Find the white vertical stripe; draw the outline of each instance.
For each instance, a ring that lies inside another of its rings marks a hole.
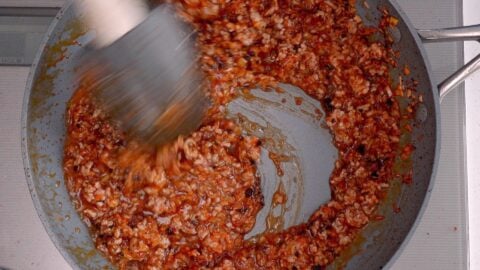
[[[480,233],[480,73],[478,73],[466,81],[465,87],[466,105],[466,133],[467,155],[468,190],[469,204],[468,202],[469,212],[469,221],[470,269],[475,270],[480,269]],[[480,1],[476,0],[464,0],[464,25],[476,24],[480,24]],[[476,42],[465,42],[465,61],[468,61],[476,55],[480,53],[480,45]]]

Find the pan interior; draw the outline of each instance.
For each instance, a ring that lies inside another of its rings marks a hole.
[[[404,163],[398,162],[394,169],[400,174],[412,170],[412,184],[403,184],[400,178],[393,179],[387,197],[378,209],[378,213],[386,218],[380,222],[370,222],[352,245],[342,253],[328,269],[381,269],[391,264],[394,260],[414,229],[417,221],[425,207],[425,202],[431,188],[431,182],[434,176],[435,165],[437,161],[439,137],[438,101],[437,88],[433,83],[429,64],[422,44],[416,33],[415,29],[397,3],[393,0],[363,0],[357,2],[357,11],[366,25],[377,26],[380,21],[383,9],[387,10],[391,15],[398,19],[397,26],[389,29],[391,36],[394,41],[393,49],[399,52],[397,67],[391,67],[390,74],[393,84],[401,74],[405,83],[417,82],[416,90],[423,98],[423,102],[417,109],[417,118],[410,120],[410,125],[414,128],[412,132],[403,132],[402,137],[403,143],[412,143],[415,149],[411,159]],[[408,67],[411,72],[407,75],[403,74],[404,67]]]
[[[258,175],[261,180],[261,184],[265,205],[258,214],[255,226],[246,238],[265,232],[278,231],[305,222],[319,206],[329,201],[331,197],[329,178],[335,161],[337,157],[337,149],[333,146],[331,133],[327,130],[321,103],[307,95],[300,89],[294,86],[286,84],[280,84],[280,92],[274,90],[266,91],[255,89],[239,97],[228,105],[229,116],[242,126],[243,130],[249,135],[254,135],[262,140],[261,159],[258,165]],[[276,205],[271,201],[275,192],[284,192],[287,196],[287,200],[284,204]]]
[[[65,129],[65,107],[76,86],[72,82],[76,61],[81,55],[89,37],[78,34],[74,9],[70,5],[61,12],[43,49],[48,48],[36,61],[27,88],[22,124],[24,156],[27,178],[37,210],[51,238],[57,247],[74,269],[110,269],[111,265],[94,248],[87,229],[73,208],[63,181],[63,169],[61,163]],[[337,152],[331,144],[331,137],[327,129],[321,128],[323,115],[312,108],[322,109],[319,103],[304,95],[302,105],[296,105],[295,97],[302,97],[304,91],[282,84],[285,94],[252,90],[253,98],[246,95],[234,101],[228,108],[232,118],[242,122],[248,132],[275,138],[271,144],[264,144],[259,169],[266,206],[257,217],[257,224],[250,236],[265,230],[265,221],[270,213],[271,196],[283,182],[286,194],[295,194],[288,197],[291,205],[286,205],[271,211],[275,217],[284,210],[284,220],[272,218],[272,223],[286,227],[302,222],[320,205],[331,198],[328,181]],[[408,64],[413,73],[406,79],[416,79],[419,83],[417,88],[424,98],[423,116],[413,124],[414,129],[410,138],[416,149],[413,159],[413,185],[400,185],[393,197],[388,200],[380,210],[386,218],[383,222],[372,224],[367,227],[357,246],[347,251],[340,259],[343,263],[332,265],[333,270],[341,264],[346,269],[378,269],[387,263],[403,242],[417,217],[429,186],[435,160],[437,138],[436,97],[422,49],[404,20],[400,20],[397,31],[401,33],[395,45],[400,52],[399,68]],[[384,6],[395,16],[402,19],[405,15],[397,10],[397,6],[385,0],[361,0],[358,9],[365,21],[375,24],[379,19],[378,6]],[[268,154],[272,152],[283,155],[287,158],[280,157],[280,165],[285,175],[280,177],[277,169]],[[393,213],[392,206],[394,202],[402,209],[400,213]],[[364,2],[371,8],[365,8]],[[281,102],[284,97],[287,103]]]

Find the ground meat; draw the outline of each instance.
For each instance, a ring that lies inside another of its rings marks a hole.
[[[97,248],[122,269],[197,269],[202,268],[237,269],[317,269],[329,264],[355,237],[370,220],[379,220],[375,211],[393,176],[393,165],[399,145],[401,119],[410,117],[413,111],[409,106],[403,116],[396,98],[405,92],[403,83],[393,90],[389,80],[388,70],[396,61],[387,41],[382,42],[369,38],[374,34],[384,35],[384,29],[396,21],[386,14],[380,28],[365,27],[357,14],[354,0],[271,0],[178,0],[178,5],[183,15],[198,31],[198,41],[202,66],[210,83],[209,94],[213,102],[212,110],[200,129],[188,137],[179,139],[169,154],[172,163],[166,164],[161,158],[164,150],[154,149],[138,152],[139,144],[127,138],[94,103],[88,90],[88,81],[80,87],[70,102],[67,117],[67,138],[64,161],[66,183],[76,208],[90,229]],[[256,215],[264,204],[256,169],[260,153],[260,139],[245,135],[237,125],[225,118],[223,107],[241,91],[255,87],[275,88],[279,82],[296,85],[324,104],[327,124],[333,135],[333,142],[340,152],[330,179],[332,200],[319,208],[306,223],[279,232],[260,235],[256,241],[244,241],[244,235],[254,227]],[[402,151],[408,158],[413,147]]]
[[[143,164],[141,173],[135,174],[134,168],[120,165],[123,152],[131,152],[133,145],[125,144],[123,135],[105,119],[103,113],[97,110],[89,94],[83,89],[79,89],[70,103],[68,114],[68,142],[65,148],[64,166],[68,189],[85,221],[90,226],[96,246],[123,269],[135,262],[139,266],[153,265],[175,268],[191,265],[212,266],[219,256],[241,244],[244,236],[255,225],[255,216],[262,206],[263,201],[259,186],[259,180],[255,175],[255,164],[259,156],[258,139],[241,135],[241,131],[232,121],[219,119],[205,125],[185,140],[177,149],[175,158],[180,166],[175,170],[156,165],[155,153],[145,153],[135,164]]]

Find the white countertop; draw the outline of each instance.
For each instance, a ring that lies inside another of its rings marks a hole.
[[[24,176],[20,147],[20,119],[22,99],[29,67],[0,67],[0,150],[0,221],[0,267],[16,270],[71,269],[49,239],[33,207]],[[451,181],[457,181],[447,166],[439,169],[439,175],[431,201],[423,219],[413,237],[392,268],[396,270],[411,269],[467,269],[466,262],[465,219],[464,207],[456,196],[462,196],[462,185],[451,185]],[[466,128],[468,145],[467,154],[469,164],[480,164],[480,95],[480,91],[469,91],[480,87],[480,73],[475,80],[471,79],[466,83],[467,111]],[[480,254],[480,230],[480,211],[473,211],[475,205],[480,208],[480,167],[472,165],[468,167],[470,211],[469,217],[471,254]],[[480,23],[480,0],[464,0],[465,23]],[[443,150],[448,153],[450,149],[457,149],[456,138],[464,133],[445,132]],[[442,115],[445,127],[459,118],[455,115]],[[480,258],[471,255],[471,269],[480,269]],[[445,99],[445,106],[455,105],[458,100],[458,95]],[[19,0],[0,0],[0,6],[16,5]],[[420,0],[397,0],[401,3],[416,3],[420,5],[428,1]],[[467,59],[473,56],[473,52],[469,49],[464,52]],[[58,5],[63,0],[49,0],[52,6]],[[37,0],[27,1],[29,5],[39,5]],[[444,155],[441,162],[448,163],[448,155]],[[475,49],[480,53],[480,45]],[[467,44],[468,48],[476,44]],[[46,3],[41,6],[50,6]],[[414,8],[410,12],[415,13]]]
[[[480,242],[480,156],[480,73],[477,73],[466,81],[465,85],[466,109],[466,128],[467,158],[468,193],[469,207],[468,211],[469,215],[469,233],[470,255],[470,269],[475,270],[480,269]],[[465,25],[480,24],[480,1],[476,0],[464,0],[464,11],[463,16]],[[476,55],[480,53],[480,46],[478,42],[467,42],[465,45],[465,61],[468,61]]]

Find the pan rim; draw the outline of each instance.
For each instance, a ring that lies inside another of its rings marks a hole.
[[[59,22],[63,17],[66,11],[73,6],[73,2],[68,1],[59,11],[51,23],[43,40],[42,45],[37,52],[29,72],[23,99],[21,121],[21,150],[24,169],[28,187],[37,214],[40,219],[45,230],[56,248],[66,261],[73,269],[78,270],[82,269],[68,251],[62,247],[60,240],[53,230],[39,197],[35,186],[32,171],[32,165],[28,149],[30,148],[29,142],[28,119],[28,109],[30,102],[30,97],[35,80],[38,75],[38,65],[45,53],[46,44],[50,39]],[[433,82],[432,70],[431,65],[422,42],[416,32],[416,30],[406,14],[399,5],[396,0],[388,0],[392,6],[400,16],[412,35],[425,65],[428,76],[430,87],[433,92],[434,106],[434,114],[436,118],[435,130],[436,138],[432,171],[430,176],[428,188],[419,211],[416,216],[415,220],[401,244],[385,265],[386,270],[391,268],[401,255],[413,236],[423,216],[430,201],[432,191],[436,177],[440,155],[441,145],[441,124],[440,103],[439,99],[438,88]]]
[[[21,125],[21,150],[24,170],[29,191],[34,206],[38,216],[47,234],[55,247],[72,269],[81,270],[70,253],[66,249],[62,248],[59,237],[52,231],[46,212],[43,207],[35,186],[32,171],[32,165],[29,153],[30,144],[29,146],[28,115],[28,109],[30,102],[30,97],[35,80],[38,75],[38,66],[45,53],[46,46],[59,22],[63,17],[67,10],[73,6],[73,2],[67,1],[58,12],[51,23],[44,37],[32,63],[27,80],[22,104]]]
[[[434,84],[432,68],[424,46],[415,28],[407,15],[400,6],[396,0],[387,0],[400,16],[400,19],[404,22],[413,38],[423,60],[428,76],[431,91],[433,91],[435,121],[435,140],[434,157],[432,169],[427,190],[421,206],[415,218],[414,222],[409,229],[407,234],[400,245],[384,267],[386,269],[390,269],[402,254],[408,244],[411,240],[423,217],[429,204],[437,173],[441,151],[441,123],[440,100],[438,86]]]

